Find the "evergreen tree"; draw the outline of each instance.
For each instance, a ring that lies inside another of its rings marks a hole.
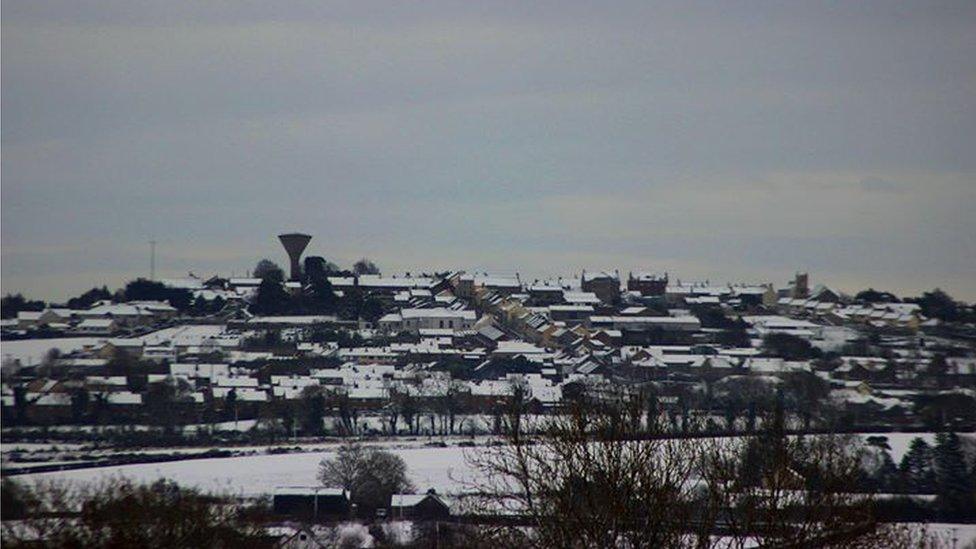
[[[253,277],[265,280],[270,279],[281,283],[285,278],[284,271],[274,262],[268,259],[262,259],[256,265],[252,273]]]
[[[885,492],[893,491],[896,487],[898,476],[898,469],[893,460],[890,452],[891,448],[886,437],[875,437],[868,437],[865,449],[861,459],[861,467],[865,474],[864,482],[865,488]]]
[[[250,309],[253,314],[266,315],[286,314],[291,309],[291,297],[285,289],[281,281],[270,277],[264,279],[259,286],[254,301],[251,305]]]
[[[942,519],[951,521],[973,519],[976,515],[976,489],[972,475],[967,469],[965,458],[958,436],[954,433],[940,433],[937,437],[937,443],[933,453],[934,455],[936,495],[936,507]]]
[[[45,302],[38,300],[31,300],[27,299],[21,294],[12,295],[7,293],[0,302],[0,312],[3,319],[16,318],[18,313],[22,311],[42,311],[46,306]]]
[[[100,288],[95,287],[79,296],[70,299],[67,303],[68,308],[75,309],[89,309],[95,302],[103,300],[108,300],[112,299],[112,294],[105,285]]]
[[[236,389],[232,388],[227,394],[225,398],[225,419],[229,420],[233,418],[236,422],[237,412],[237,394]]]
[[[311,386],[305,388],[302,392],[302,405],[305,413],[302,419],[302,428],[305,436],[317,436],[322,434],[323,430],[323,417],[325,414],[326,403],[322,388],[315,386]]]
[[[325,276],[320,276],[310,279],[309,292],[306,301],[311,312],[322,314],[330,314],[335,312],[337,306],[338,300],[331,284]]]
[[[180,288],[170,288],[159,282],[139,278],[128,283],[122,292],[124,301],[139,301],[144,300],[168,302],[172,306],[182,312],[186,311],[192,306],[193,294],[188,290]]]
[[[374,297],[369,297],[364,300],[360,315],[365,320],[374,324],[384,315],[384,307],[382,302],[378,299]]]
[[[933,452],[931,446],[920,437],[916,437],[911,443],[909,451],[901,461],[900,470],[905,490],[911,493],[931,493],[935,488],[935,476]]]

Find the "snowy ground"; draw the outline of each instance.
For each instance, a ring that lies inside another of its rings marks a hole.
[[[225,448],[236,453],[251,454],[225,458],[194,459],[182,461],[93,468],[18,476],[20,480],[49,479],[65,479],[73,481],[91,481],[119,474],[143,482],[165,477],[185,485],[237,495],[251,496],[271,493],[278,486],[316,484],[317,467],[322,458],[334,456],[337,442],[300,444],[301,453],[267,454],[268,446],[239,446]],[[475,479],[476,475],[465,459],[465,454],[480,451],[482,447],[469,448],[456,446],[457,440],[448,439],[451,446],[445,448],[425,446],[426,439],[414,440],[401,439],[372,443],[390,450],[404,458],[409,474],[418,490],[434,488],[443,493],[458,491],[465,487],[465,483]],[[892,456],[896,463],[900,461],[914,438],[920,436],[930,443],[934,442],[935,434],[880,433],[873,436],[886,436],[892,449]],[[154,449],[142,453],[196,453],[206,450],[201,448],[187,449]],[[4,457],[9,458],[8,449],[5,444]],[[52,456],[56,461],[64,456]],[[873,434],[862,434],[863,439]],[[485,439],[479,437],[478,442],[483,443]],[[5,459],[5,466],[12,463]]]
[[[318,463],[324,458],[334,456],[335,444],[327,451],[292,454],[247,456],[227,458],[200,459],[172,462],[96,468],[17,476],[18,480],[27,481],[53,479],[88,482],[121,475],[139,481],[150,481],[160,478],[169,478],[183,485],[234,495],[254,496],[272,493],[278,486],[308,486],[317,484]],[[474,478],[472,470],[465,462],[464,451],[477,451],[477,448],[436,448],[421,447],[391,449],[405,460],[411,480],[420,492],[432,487],[443,493],[459,491],[464,488],[464,480]]]
[[[41,363],[46,354],[50,349],[55,348],[59,350],[64,354],[79,350],[91,345],[95,345],[106,340],[106,338],[88,337],[75,337],[71,338],[35,339],[0,341],[0,354],[4,360],[10,359],[17,360],[24,366],[33,365]]]
[[[931,523],[927,525],[930,532],[945,540],[947,547],[956,548],[972,547],[968,544],[976,544],[976,524],[958,524],[936,523]]]

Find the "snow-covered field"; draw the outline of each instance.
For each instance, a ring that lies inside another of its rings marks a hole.
[[[23,366],[39,364],[50,349],[55,348],[64,353],[69,353],[103,342],[107,338],[87,337],[73,337],[71,338],[36,339],[4,341],[0,342],[0,355],[5,359],[19,360]]]
[[[61,479],[86,482],[119,475],[140,481],[150,481],[160,478],[168,478],[185,485],[237,495],[252,496],[272,493],[277,486],[315,485],[319,461],[325,457],[334,457],[336,443],[316,444],[302,444],[303,453],[253,455],[95,468],[25,475],[17,478],[28,481],[36,479]],[[466,483],[476,479],[476,474],[465,460],[465,453],[482,451],[482,447],[426,447],[421,441],[400,441],[376,443],[399,455],[405,460],[410,477],[419,491],[434,488],[443,493],[461,491]],[[887,436],[896,464],[905,455],[912,439],[918,436],[934,444],[934,434],[880,433],[874,436]],[[267,446],[228,447],[227,450],[242,452],[262,452]],[[202,449],[183,449],[191,453]],[[872,434],[863,434],[865,439]]]
[[[184,485],[232,495],[253,496],[272,493],[278,486],[309,486],[317,484],[318,463],[325,457],[334,457],[334,450],[319,452],[189,460],[183,461],[96,468],[18,476],[18,480],[58,479],[87,482],[115,476],[122,476],[139,481],[152,481],[159,478],[169,478]],[[397,448],[392,450],[405,460],[411,480],[420,492],[432,487],[443,493],[459,491],[464,488],[463,479],[473,479],[473,470],[465,463],[464,451],[478,451],[478,448]]]

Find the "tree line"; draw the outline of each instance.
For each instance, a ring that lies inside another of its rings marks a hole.
[[[625,393],[595,393],[579,397],[565,415],[548,418],[540,430],[525,431],[518,408],[505,415],[503,442],[467,454],[470,461],[481,473],[467,490],[480,496],[469,498],[469,514],[514,513],[525,520],[467,532],[472,546],[568,547],[822,547],[936,547],[945,541],[914,527],[886,523],[884,501],[876,497],[879,490],[864,483],[866,451],[853,437],[840,435],[786,436],[782,408],[775,410],[753,437],[692,439],[644,438],[637,436],[649,428],[641,401]],[[937,482],[936,513],[941,520],[975,520],[976,498],[972,482],[973,464],[966,464],[954,434],[940,435],[940,457],[927,458]]]
[[[280,266],[267,259],[260,260],[252,274],[262,280],[249,307],[250,312],[259,315],[294,315],[311,314],[336,315],[343,319],[352,320],[363,319],[374,324],[385,312],[384,303],[357,288],[346,290],[340,296],[336,294],[328,278],[332,276],[347,276],[367,274],[378,274],[379,270],[373,262],[364,258],[355,264],[352,271],[337,271],[335,265],[314,256],[306,259],[299,291],[291,292],[286,289],[284,272]]]

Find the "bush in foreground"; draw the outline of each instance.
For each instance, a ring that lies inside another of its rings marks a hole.
[[[111,479],[98,484],[80,486],[61,483],[39,483],[29,487],[6,479],[3,486],[3,542],[5,547],[24,547],[29,546],[98,548],[123,547],[167,548],[174,547],[224,547],[249,546],[261,539],[262,531],[259,523],[246,519],[240,507],[229,501],[178,486],[171,481],[160,480],[151,484],[137,484],[125,479]]]

